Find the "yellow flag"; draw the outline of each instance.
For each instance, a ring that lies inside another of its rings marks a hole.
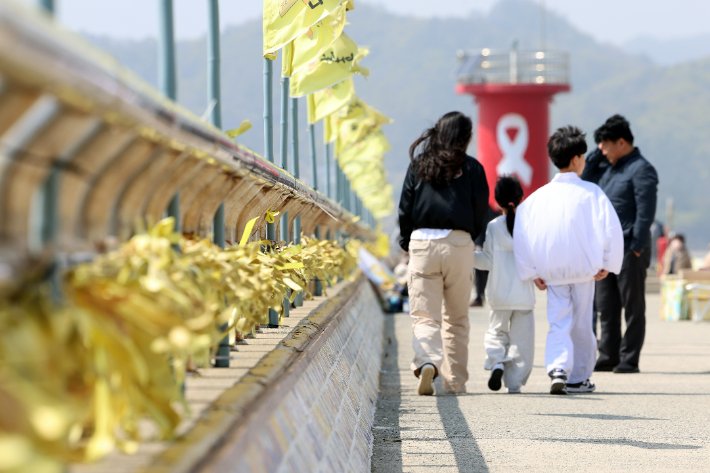
[[[308,95],[308,123],[314,123],[335,112],[349,103],[355,96],[354,80],[351,77],[328,88],[313,93]]]
[[[328,15],[334,12],[343,0],[263,0],[263,52],[264,56],[272,55],[299,36],[305,34],[309,28]]]
[[[325,142],[332,142],[337,139],[340,147],[349,145],[379,128],[381,125],[392,123],[392,119],[383,114],[356,97],[350,101],[346,107],[339,108],[337,112],[330,115],[325,119],[324,136]],[[336,148],[336,153],[341,151]]]
[[[338,119],[338,139],[336,149],[336,154],[342,153],[344,149],[363,139],[370,134],[376,132],[381,126],[393,122],[390,118],[384,115],[374,108],[358,99],[349,104],[348,114]]]
[[[326,49],[334,43],[341,34],[346,22],[346,11],[347,3],[341,3],[332,14],[326,16],[308,29],[305,34],[299,36],[283,47],[282,66],[282,76],[286,77],[290,77],[294,71],[317,59]]]
[[[359,65],[359,61],[369,53],[368,48],[359,48],[355,42],[343,32],[339,38],[320,55],[317,59],[294,71],[291,76],[290,87],[290,97],[300,97],[331,86],[346,79],[356,72],[366,75],[370,72]]]
[[[337,140],[338,132],[338,118],[334,112],[324,118],[324,128],[323,126],[324,134],[324,143],[331,143]]]
[[[390,148],[389,142],[381,130],[377,130],[357,142],[344,148],[337,157],[338,161],[344,164],[353,159],[373,159],[373,157],[384,155]]]
[[[369,159],[357,160],[352,160],[346,163],[342,167],[343,171],[349,179],[353,180],[363,175],[367,175],[371,177],[383,172],[383,156],[374,156]]]

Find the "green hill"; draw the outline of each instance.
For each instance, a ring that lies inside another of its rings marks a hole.
[[[630,120],[640,149],[659,171],[660,181],[658,218],[665,220],[666,200],[673,198],[675,230],[686,234],[692,248],[704,248],[710,240],[710,221],[706,195],[710,182],[710,167],[706,158],[710,153],[710,86],[710,59],[668,67],[657,66],[644,56],[630,54],[607,44],[600,44],[577,30],[561,17],[551,13],[545,18],[545,48],[570,52],[572,92],[558,97],[552,105],[552,127],[573,123],[587,130],[591,142],[591,132],[611,114],[622,113]],[[521,49],[537,49],[542,44],[539,5],[528,0],[501,0],[488,14],[456,19],[425,20],[394,15],[382,9],[361,4],[349,16],[348,32],[359,44],[371,47],[371,53],[363,62],[371,71],[370,79],[356,78],[357,95],[393,118],[395,123],[385,128],[393,148],[386,158],[386,166],[397,193],[408,161],[407,150],[410,142],[442,113],[456,108],[476,116],[475,106],[470,98],[454,94],[457,49],[506,48],[517,40]],[[261,22],[254,21],[223,31],[222,43],[223,124],[225,128],[235,127],[243,118],[249,118],[255,127],[239,140],[258,151],[263,150]],[[178,43],[178,100],[196,113],[202,114],[206,105],[206,45],[204,39]],[[154,41],[120,42],[92,37],[94,42],[153,84],[157,80],[156,45]],[[302,125],[303,156],[308,156],[306,128]],[[277,127],[279,116],[279,97],[276,93],[274,107]],[[308,181],[310,167],[301,163],[302,177]],[[394,217],[386,222],[394,228]],[[273,90],[279,90],[276,78]]]

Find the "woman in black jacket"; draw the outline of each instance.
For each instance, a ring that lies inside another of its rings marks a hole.
[[[414,359],[411,366],[419,380],[418,395],[433,395],[433,379],[442,374],[444,390],[450,393],[463,393],[468,376],[467,370],[469,329],[468,302],[472,286],[474,240],[485,228],[489,192],[484,170],[480,163],[465,153],[472,137],[472,121],[460,112],[449,112],[440,118],[434,127],[427,130],[409,147],[410,162],[403,185],[399,208],[400,246],[410,254],[408,288],[413,330]]]

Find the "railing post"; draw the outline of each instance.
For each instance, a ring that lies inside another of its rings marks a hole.
[[[314,278],[314,290],[313,295],[316,296],[322,296],[323,292],[322,285],[321,281],[317,278]],[[320,239],[321,237],[320,228],[316,225],[315,231],[315,235],[314,235],[316,239]]]
[[[315,129],[315,124],[309,124],[309,138],[311,158],[312,172],[313,177],[312,178],[313,186],[314,190],[318,190],[318,174],[317,155]],[[314,296],[322,296],[322,286],[319,279],[315,278],[314,281]],[[316,239],[320,239],[320,229],[316,226],[314,235]]]
[[[43,247],[51,246],[55,244],[58,227],[58,207],[60,180],[60,171],[55,162],[52,162],[48,175],[41,188],[42,212],[40,230],[40,240]],[[61,300],[61,284],[59,271],[56,265],[57,263],[56,258],[49,277],[50,281],[52,299],[55,301]],[[54,0],[40,0],[40,6],[52,17],[55,12],[55,7]]]
[[[213,125],[220,129],[222,128],[221,115],[221,84],[220,79],[221,65],[219,11],[219,0],[208,0],[209,16],[209,29],[207,37],[208,43],[208,103],[210,106],[210,120]],[[225,245],[224,218],[224,206],[222,202],[217,210],[213,220],[214,242],[223,249]]]
[[[160,35],[158,43],[159,59],[159,83],[161,90],[165,96],[174,101],[176,100],[176,72],[173,9],[173,0],[161,0],[160,23]],[[169,202],[167,210],[167,214],[175,219],[175,231],[179,231],[181,227],[180,216],[179,192],[176,192]]]
[[[273,64],[271,60],[265,58],[264,63],[264,152],[269,162],[274,163],[273,136],[273,117],[272,113],[273,93],[272,83],[273,69]],[[278,312],[270,308],[268,311],[268,327],[275,328],[279,326],[279,319]],[[275,223],[266,223],[266,239],[272,242],[275,240]]]
[[[299,125],[298,114],[299,110],[297,98],[291,98],[291,105],[292,139],[293,173],[295,178],[300,179],[300,164],[299,141],[298,137],[299,133]],[[293,235],[293,240],[296,245],[301,244],[301,217],[298,215],[294,218]],[[294,306],[299,307],[303,305],[303,293],[299,293],[294,300]]]
[[[208,64],[207,99],[210,106],[210,121],[216,127],[221,129],[221,98],[220,75],[220,61],[221,57],[220,46],[219,0],[208,0],[208,32],[207,36],[208,48]],[[213,242],[221,248],[225,248],[225,237],[224,206],[221,202],[213,218]],[[229,336],[225,335],[219,343],[215,357],[215,367],[222,368],[230,367],[230,353]],[[226,332],[227,324],[220,327]]]

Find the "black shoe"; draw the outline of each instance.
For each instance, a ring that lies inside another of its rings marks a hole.
[[[470,302],[470,307],[482,307],[483,305],[483,301],[481,298],[477,298]]]
[[[501,389],[502,384],[501,380],[504,373],[504,370],[501,368],[496,368],[492,370],[491,375],[489,379],[488,384],[489,389],[493,391],[497,391]]]
[[[613,370],[614,373],[621,373],[625,374],[636,373],[640,373],[640,371],[638,367],[624,364],[618,364]]]
[[[614,370],[616,365],[617,364],[612,364],[605,362],[597,362],[594,368],[595,373],[596,372],[610,372]]]

